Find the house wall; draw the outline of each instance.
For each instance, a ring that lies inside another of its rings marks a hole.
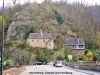
[[[78,49],[80,48],[73,49],[72,46],[67,46],[68,50],[68,54],[70,55],[74,55],[72,54],[83,56],[84,54],[84,49]],[[85,46],[84,47],[85,49]]]
[[[35,47],[39,47],[44,48],[53,49],[54,47],[54,43],[52,38],[51,40],[49,39],[27,39],[27,43],[28,42],[30,46]],[[46,42],[49,40],[51,41],[49,41],[47,45]]]
[[[73,49],[75,50],[72,50],[72,54],[83,56],[84,54],[84,50],[82,50],[76,49],[77,50]]]

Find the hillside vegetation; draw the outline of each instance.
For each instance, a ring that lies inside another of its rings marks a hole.
[[[17,49],[17,45],[19,46],[20,45],[17,41],[17,43],[15,46],[14,42],[15,44],[16,42],[13,41],[23,40],[26,41],[24,38],[25,32],[30,25],[34,27],[34,32],[40,32],[41,28],[43,31],[49,33],[47,32],[53,33],[54,37],[55,37],[55,41],[54,41],[57,47],[62,47],[64,39],[70,37],[83,37],[85,40],[86,44],[86,48],[92,49],[96,49],[100,48],[100,24],[99,26],[100,22],[100,5],[91,6],[87,6],[82,4],[76,3],[70,4],[69,5],[67,1],[56,2],[56,3],[45,0],[42,4],[32,3],[27,3],[22,5],[18,4],[17,3],[14,7],[8,8],[6,6],[5,11],[5,42],[6,40],[5,44],[9,44],[10,45],[5,45],[5,51],[7,51],[6,53],[10,50],[11,50],[12,45],[15,49],[13,50],[19,50],[21,49],[22,50],[17,52],[17,53],[22,53],[25,51],[22,51],[27,49],[27,47],[31,48],[28,46],[26,46],[22,49],[23,48]],[[55,10],[61,15],[62,19],[62,20],[61,24],[58,23],[56,17],[55,19],[55,15],[54,10]],[[1,22],[2,20],[1,11],[0,16],[0,29],[2,24]],[[1,36],[1,28],[0,30],[0,36]],[[1,41],[1,37],[0,37],[0,41]],[[26,43],[24,42],[22,41],[22,43]],[[10,43],[9,41],[10,39]],[[20,55],[22,54],[18,54]]]

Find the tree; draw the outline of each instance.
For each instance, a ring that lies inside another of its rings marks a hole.
[[[43,54],[38,55],[36,57],[36,61],[41,61],[39,62],[47,63],[48,61],[48,57]]]
[[[69,49],[65,48],[64,53],[65,54],[64,58],[67,59],[68,59],[68,50]]]
[[[25,30],[24,39],[27,39],[30,33],[33,33],[35,30],[35,28],[31,25]]]
[[[100,31],[97,36],[97,41],[96,42],[99,47],[100,47]]]
[[[54,11],[55,17],[57,21],[58,24],[63,24],[63,19],[61,15],[55,10]]]
[[[56,60],[63,60],[64,58],[60,55],[59,54],[56,58]]]

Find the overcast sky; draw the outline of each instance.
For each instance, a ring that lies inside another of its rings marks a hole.
[[[82,3],[83,2],[90,4],[88,5],[94,4],[92,5],[96,4],[100,4],[100,0],[82,0]],[[13,5],[13,4],[12,0],[4,0],[5,1],[5,5],[8,6],[9,4],[12,5]],[[16,0],[16,4],[17,3],[21,2],[19,3],[22,4],[29,1],[29,0],[22,0]],[[39,3],[43,2],[45,0],[30,0],[30,1],[32,2],[35,1]],[[81,1],[81,0],[68,0],[69,2],[73,2],[77,1],[81,2]],[[0,8],[2,6],[2,2],[3,0],[0,0]],[[58,0],[53,0],[56,1],[60,1]]]

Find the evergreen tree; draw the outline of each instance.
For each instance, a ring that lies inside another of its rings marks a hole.
[[[93,59],[93,61],[97,61],[97,56],[94,56]]]
[[[25,30],[24,39],[27,39],[30,33],[33,33],[35,30],[33,26],[31,25]]]
[[[56,18],[58,24],[63,24],[63,19],[61,15],[55,10],[53,10],[55,15],[55,19]]]

